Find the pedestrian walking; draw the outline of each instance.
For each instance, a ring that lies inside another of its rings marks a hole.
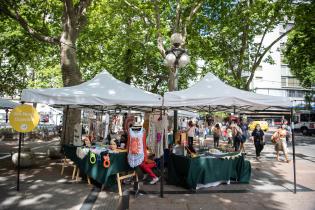
[[[271,139],[272,141],[275,145],[276,157],[277,161],[279,161],[279,155],[280,151],[283,151],[287,164],[288,163],[291,161],[288,158],[288,152],[286,140],[287,132],[285,124],[284,124],[272,135]]]
[[[261,129],[260,125],[258,123],[255,127],[255,128],[252,133],[252,136],[254,140],[254,144],[256,152],[256,158],[258,159],[260,158],[260,154],[263,149],[265,144],[264,137],[264,133]]]

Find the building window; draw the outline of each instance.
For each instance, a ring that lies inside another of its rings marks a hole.
[[[300,83],[299,80],[293,77],[281,77],[281,86],[284,87],[292,87],[292,88],[296,87],[300,87]]]
[[[287,92],[287,96],[290,97],[300,98],[304,98],[305,94],[304,91],[298,90],[288,90]]]
[[[299,80],[293,77],[288,77],[288,87],[300,87],[300,85]]]
[[[287,87],[287,78],[285,77],[281,77],[281,86],[283,87]]]

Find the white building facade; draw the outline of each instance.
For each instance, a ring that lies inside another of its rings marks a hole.
[[[257,69],[250,87],[254,92],[267,95],[280,96],[290,97],[294,104],[292,105],[296,106],[300,104],[304,104],[305,99],[305,95],[309,90],[304,88],[300,86],[300,82],[291,74],[290,69],[286,63],[282,51],[285,46],[287,40],[287,36],[284,36],[281,40],[276,43],[271,49],[271,53],[270,54],[275,64],[270,64],[262,61],[260,65]],[[273,31],[267,34],[264,39],[263,44],[266,47],[281,35],[291,28],[293,26],[293,22],[285,27],[281,24],[276,27]],[[257,36],[255,41],[258,43],[261,39],[261,36]],[[266,56],[268,56],[268,52]]]

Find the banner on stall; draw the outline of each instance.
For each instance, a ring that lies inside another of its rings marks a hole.
[[[38,125],[40,117],[38,113],[34,107],[33,109],[33,106],[23,104],[14,108],[11,112],[9,116],[9,122],[13,129],[19,132],[26,133],[31,131]]]

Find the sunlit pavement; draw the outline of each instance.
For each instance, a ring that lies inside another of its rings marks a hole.
[[[285,157],[281,156],[282,162],[275,161],[274,145],[268,143],[262,153],[262,158],[259,162],[255,158],[253,145],[250,141],[246,143],[246,158],[252,162],[252,178],[250,184],[238,184],[222,185],[192,192],[180,187],[165,185],[164,199],[159,197],[159,184],[153,186],[140,183],[141,193],[136,198],[132,195],[119,198],[115,192],[101,191],[98,186],[90,186],[84,181],[76,182],[71,180],[72,168],[66,168],[64,176],[60,176],[61,160],[50,160],[46,156],[47,145],[57,144],[58,141],[28,143],[35,151],[38,163],[32,169],[22,169],[20,192],[16,193],[16,171],[13,167],[9,158],[2,158],[0,164],[0,209],[115,209],[125,207],[129,205],[130,209],[153,209],[179,209],[183,210],[202,209],[293,209],[310,210],[315,208],[315,137],[297,136],[296,142],[297,190],[297,194],[293,194],[293,166],[292,162],[288,164],[283,161]],[[7,155],[16,144],[0,142],[0,157]],[[125,194],[131,186],[124,186]],[[270,139],[270,134],[267,134],[267,139]],[[292,151],[292,147],[288,148]]]

